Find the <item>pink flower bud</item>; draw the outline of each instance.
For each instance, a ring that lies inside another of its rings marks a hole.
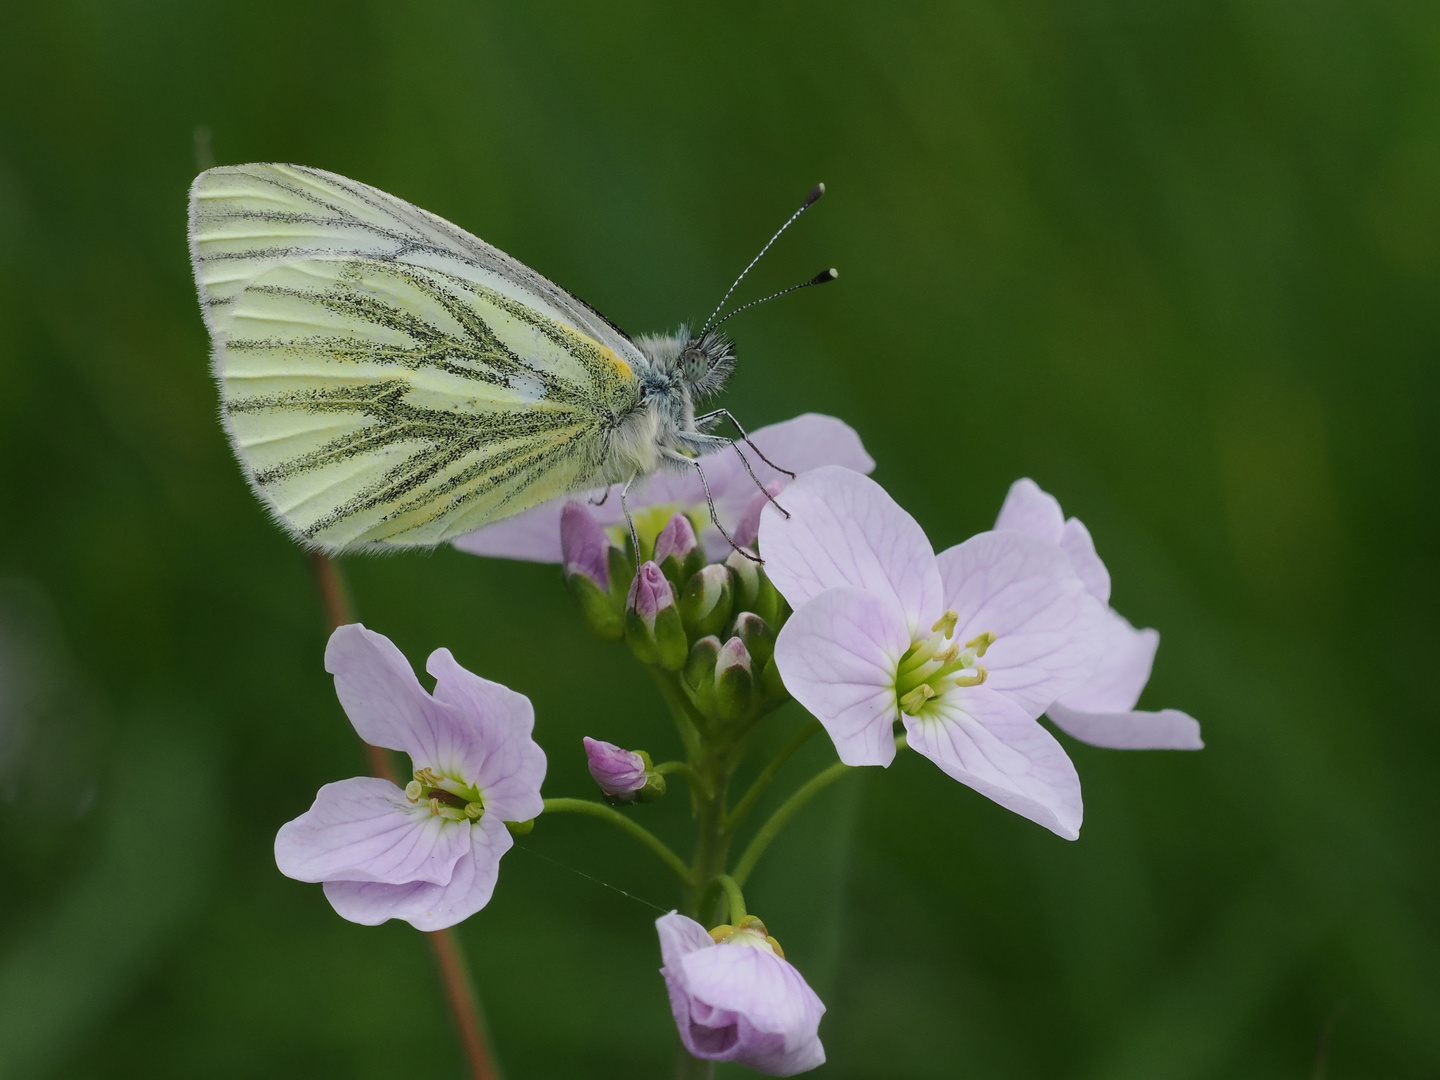
[[[732,533],[735,542],[742,546],[753,546],[757,539],[762,511],[769,501],[766,494],[757,491],[750,500],[740,517]],[[783,491],[786,484],[784,480],[776,479],[765,485],[765,491],[771,497],[776,497]]]
[[[579,573],[590,579],[602,592],[608,591],[610,583],[609,560],[610,541],[604,530],[586,507],[577,502],[569,502],[561,513],[560,532],[563,571],[568,578]]]
[[[631,794],[643,788],[647,781],[647,766],[641,755],[604,741],[596,740],[586,736],[583,742],[590,772],[603,793],[608,796],[616,797]]]
[[[682,564],[689,554],[697,548],[698,542],[692,523],[686,515],[677,513],[671,517],[656,539],[654,549],[654,560],[657,564],[662,563],[672,555]]]
[[[674,606],[675,598],[671,584],[654,561],[648,561],[641,566],[631,586],[627,600],[627,608],[636,612],[653,633],[657,616],[665,609]]]

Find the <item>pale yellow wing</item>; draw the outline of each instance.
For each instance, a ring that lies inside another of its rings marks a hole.
[[[224,416],[235,450],[257,491],[297,540],[321,549],[434,544],[602,478],[608,435],[639,401],[634,365],[645,362],[628,338],[567,293],[457,227],[375,189],[316,170],[277,164],[214,169],[198,177],[191,192],[190,236],[195,275],[211,333]]]

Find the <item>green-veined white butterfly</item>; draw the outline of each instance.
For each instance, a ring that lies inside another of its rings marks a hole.
[[[194,180],[190,193],[189,246],[222,397],[222,419],[247,477],[281,524],[305,546],[328,551],[437,544],[557,496],[635,480],[662,467],[699,468],[697,457],[733,442],[708,432],[728,411],[695,416],[694,402],[721,389],[735,362],[729,343],[712,328],[723,302],[698,335],[631,338],[588,305],[512,258],[445,220],[376,189],[319,169],[283,164],[252,164],[209,169]],[[824,191],[817,187],[783,229]],[[796,288],[834,279],[833,269]]]

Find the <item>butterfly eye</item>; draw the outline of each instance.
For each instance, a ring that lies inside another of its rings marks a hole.
[[[685,383],[692,385],[706,377],[710,370],[712,363],[711,358],[698,347],[691,346],[685,349],[678,360],[678,368],[682,378]]]

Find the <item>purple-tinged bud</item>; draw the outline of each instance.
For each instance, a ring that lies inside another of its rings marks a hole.
[[[632,584],[627,601],[624,630],[626,639],[636,656],[644,663],[661,666],[670,671],[678,671],[684,666],[688,653],[688,642],[675,600],[673,587],[655,562],[649,561],[641,566]]]
[[[608,592],[610,585],[609,553],[612,545],[604,530],[588,509],[578,502],[570,502],[562,510],[560,525],[563,570],[567,578],[583,574],[603,593]]]
[[[690,637],[695,638],[718,634],[728,622],[732,611],[732,585],[730,572],[723,565],[711,564],[702,568],[690,578],[679,601],[682,623]]]
[[[772,498],[779,495],[786,485],[784,481],[777,479],[766,484],[764,492],[756,492],[742,513],[732,533],[733,538],[738,545],[753,547],[758,537],[758,532],[762,511]]]
[[[729,721],[738,720],[749,712],[755,700],[755,683],[752,671],[751,657],[740,637],[731,637],[720,650],[715,667],[715,707],[720,718]]]
[[[690,577],[704,565],[705,555],[699,545],[692,523],[686,515],[678,513],[672,516],[656,538],[653,559],[678,590],[683,588]]]
[[[743,612],[736,620],[734,633],[744,644],[752,660],[752,671],[757,672],[764,667],[773,656],[775,637],[765,620],[752,612]]]
[[[652,801],[665,793],[665,778],[654,772],[650,756],[645,751],[629,751],[610,743],[587,737],[583,739],[589,770],[608,801],[623,803]]]

